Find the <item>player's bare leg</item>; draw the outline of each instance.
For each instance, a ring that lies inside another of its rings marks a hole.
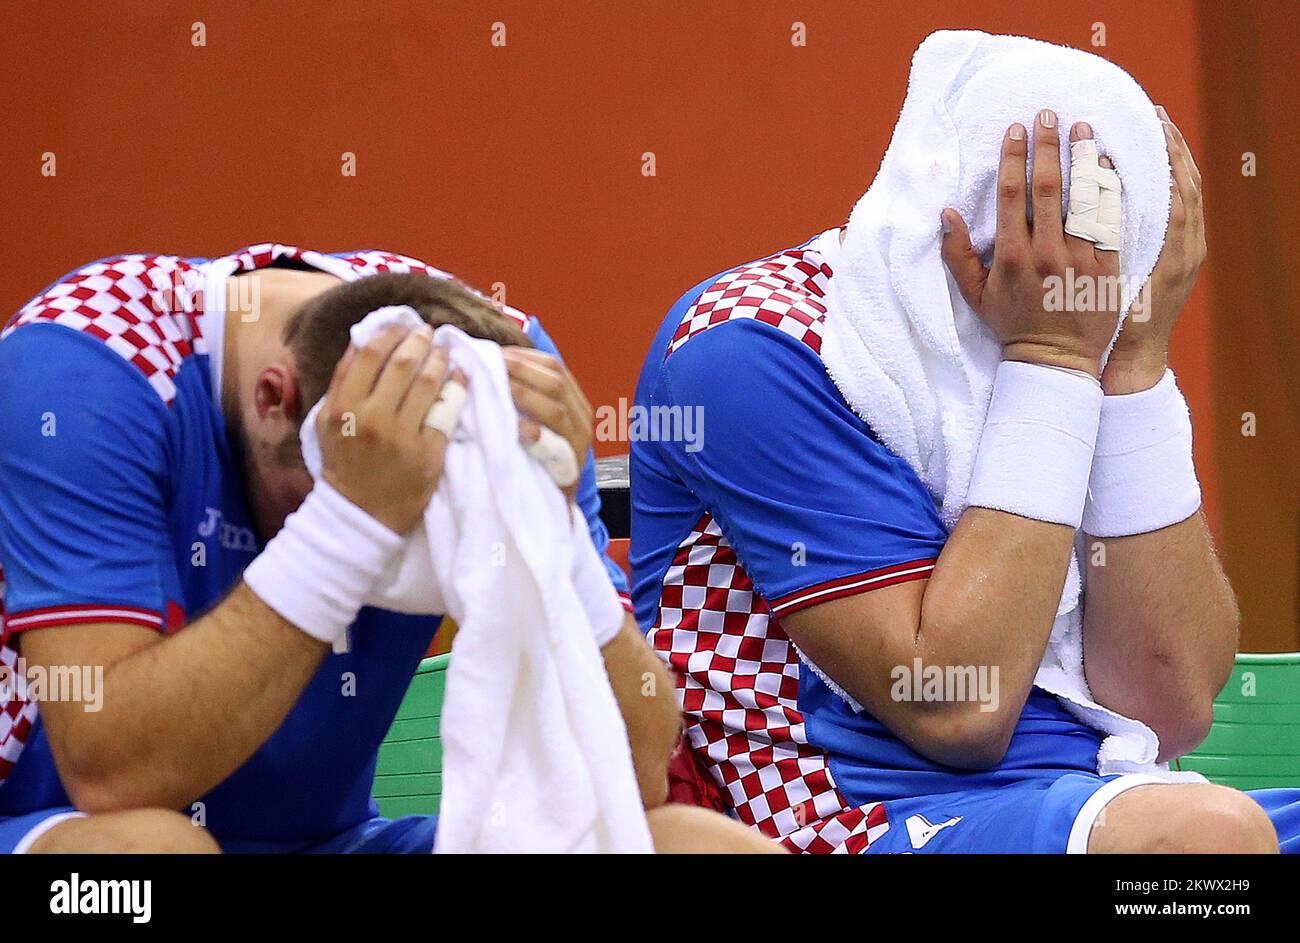
[[[103,813],[66,820],[52,827],[32,844],[29,853],[173,853],[216,854],[221,850],[207,830],[192,823],[188,817],[173,811],[161,809],[141,809]]]
[[[782,846],[736,821],[716,812],[696,807],[679,804],[665,804],[647,812],[647,818],[657,853],[706,853],[763,854],[786,853]]]
[[[1105,808],[1091,832],[1088,853],[1279,853],[1278,834],[1264,809],[1245,793],[1227,787],[1205,783],[1139,785],[1114,798]]]

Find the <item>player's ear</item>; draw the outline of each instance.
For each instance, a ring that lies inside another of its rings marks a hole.
[[[254,386],[254,403],[258,420],[267,421],[283,420],[296,424],[300,419],[301,395],[296,372],[289,364],[277,363],[265,367],[258,376]]]

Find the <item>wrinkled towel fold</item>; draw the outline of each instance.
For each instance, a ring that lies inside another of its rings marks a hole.
[[[632,762],[627,733],[593,634],[591,619],[623,618],[613,585],[583,586],[584,594],[608,592],[608,599],[579,598],[572,574],[600,564],[585,523],[518,440],[518,421],[500,348],[445,324],[433,336],[468,378],[468,395],[447,451],[443,477],[419,527],[407,538],[406,549],[381,580],[370,604],[410,612],[447,613],[459,623],[440,722],[443,754],[442,797],[435,849],[440,852],[648,852],[653,850]],[[352,343],[361,345],[390,322],[422,323],[410,308],[391,308],[373,313],[353,328]],[[319,403],[302,424],[303,453],[313,477],[322,471],[315,422]]]

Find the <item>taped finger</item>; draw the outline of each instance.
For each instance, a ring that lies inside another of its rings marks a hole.
[[[434,429],[450,439],[461,414],[467,395],[467,388],[461,380],[454,377],[447,380],[438,398],[430,408],[423,422],[424,427]]]
[[[540,463],[554,482],[561,488],[568,488],[576,482],[578,477],[578,463],[572,447],[564,438],[545,426],[541,426],[537,441],[524,443],[525,451]]]
[[[1118,173],[1099,164],[1096,142],[1093,138],[1071,142],[1071,176],[1067,217],[1064,226],[1065,233],[1094,243],[1099,250],[1120,251],[1122,215],[1122,187]]]

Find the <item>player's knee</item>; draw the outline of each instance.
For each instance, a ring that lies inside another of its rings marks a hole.
[[[647,811],[647,819],[656,851],[660,853],[723,853],[742,854],[765,853],[783,853],[784,849],[774,841],[765,837],[736,821],[716,812],[688,805],[669,803]]]
[[[220,848],[207,830],[180,813],[162,809],[141,809],[100,814],[67,820],[52,828],[32,845],[31,853],[154,853],[197,854],[220,853]]]
[[[1178,807],[1167,823],[1167,832],[1161,838],[1169,851],[1185,853],[1277,853],[1279,848],[1276,830],[1264,810],[1245,793],[1226,787],[1206,784],[1189,787],[1177,800]]]

